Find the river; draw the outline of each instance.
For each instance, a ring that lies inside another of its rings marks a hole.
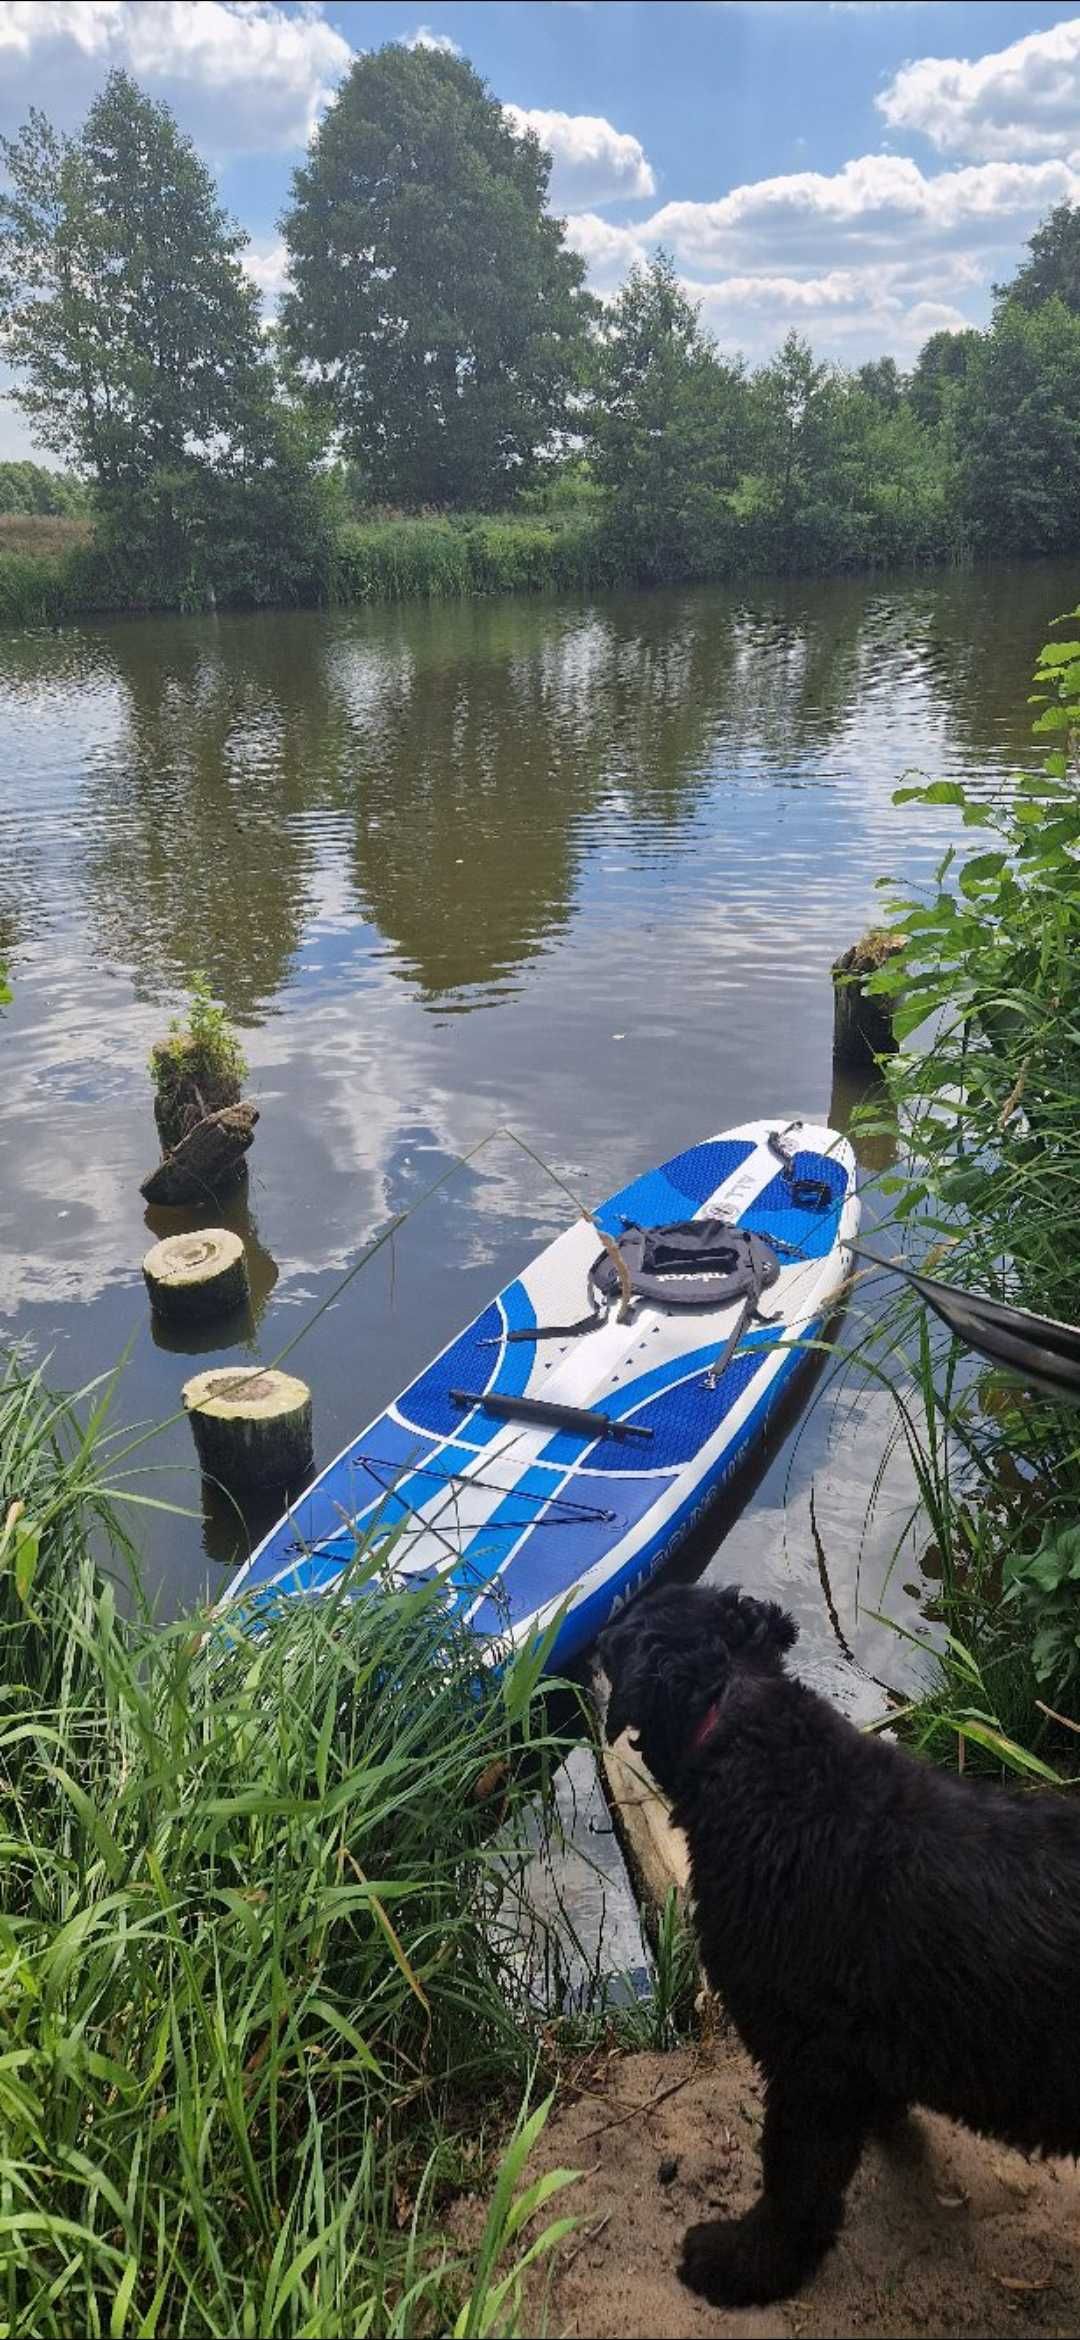
[[[291,1359],[313,1386],[318,1454],[324,1461],[566,1220],[566,1196],[502,1130],[517,1130],[572,1188],[593,1201],[709,1130],[759,1114],[847,1114],[850,1096],[831,1097],[831,960],[868,922],[883,871],[925,881],[948,836],[938,817],[890,800],[906,770],[965,778],[992,796],[1027,753],[1028,675],[1051,618],[1076,600],[1075,571],[1048,563],[967,575],[794,584],[603,598],[120,621],[0,637],[0,955],[10,959],[16,998],[2,1020],[0,1327],[73,1389],[129,1353],[113,1405],[117,1425],[172,1418],[191,1358],[150,1326],[139,1261],[155,1235],[188,1222],[144,1209],[138,1182],[157,1156],[146,1058],[200,968],[241,1029],[261,1114],[247,1194],[217,1214],[249,1238],[259,1320],[240,1356],[271,1357],[304,1326],[389,1215],[416,1205],[406,1227],[313,1323]],[[806,1620],[822,1620],[821,1557],[841,1633],[874,1670],[901,1675],[900,1646],[874,1610],[911,1623],[923,1599],[915,1555],[893,1564],[907,1494],[901,1478],[869,1509],[892,1401],[825,1383],[799,1430],[775,1448],[729,1528],[719,1571],[781,1592]],[[151,1591],[171,1609],[218,1589],[244,1538],[241,1522],[202,1498],[186,1424],[174,1420],[128,1459],[144,1492],[179,1509],[146,1511],[139,1529]],[[421,1201],[455,1156],[477,1146],[469,1166]]]

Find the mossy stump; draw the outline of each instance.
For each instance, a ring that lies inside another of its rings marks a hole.
[[[183,1387],[182,1400],[190,1418],[198,1457],[204,1474],[238,1493],[251,1490],[293,1490],[299,1488],[310,1471],[313,1457],[311,1392],[303,1381],[279,1370],[259,1367],[220,1367],[194,1375]]]
[[[253,1141],[259,1111],[248,1099],[201,1119],[141,1182],[140,1192],[149,1203],[175,1205],[204,1205],[216,1198],[246,1172],[245,1156]]]
[[[834,1062],[846,1068],[860,1070],[871,1069],[880,1057],[894,1052],[898,1044],[892,1028],[896,994],[878,996],[866,993],[866,982],[904,946],[903,939],[882,928],[872,928],[835,961],[832,970],[834,994]]]
[[[205,1046],[191,1036],[176,1036],[154,1045],[151,1054],[151,1070],[154,1083],[154,1116],[163,1153],[172,1152],[202,1120],[241,1101],[241,1077],[231,1064],[216,1062]]]
[[[249,1301],[249,1282],[245,1250],[240,1237],[228,1229],[212,1228],[170,1237],[153,1245],[143,1258],[142,1269],[154,1313],[166,1320],[187,1323],[205,1321],[231,1313]]]

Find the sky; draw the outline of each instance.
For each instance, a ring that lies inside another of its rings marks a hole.
[[[1080,13],[1018,0],[423,0],[27,0],[0,0],[0,131],[11,134],[36,104],[61,127],[75,128],[110,68],[121,65],[173,110],[217,174],[225,203],[251,235],[248,263],[271,309],[286,265],[277,222],[308,138],[355,53],[393,41],[433,44],[468,56],[515,118],[528,120],[555,157],[550,196],[599,293],[614,290],[632,264],[664,244],[722,349],[760,361],[794,324],[821,354],[850,366],[887,351],[906,366],[932,331],[986,322],[993,282],[1012,272],[1032,231],[1056,202],[1080,199]],[[0,402],[0,457],[32,452],[28,429],[15,410]]]

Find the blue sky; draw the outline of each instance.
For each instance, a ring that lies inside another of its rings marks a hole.
[[[905,365],[932,330],[986,321],[992,282],[1012,269],[1034,227],[1056,201],[1080,199],[1080,13],[1012,0],[548,0],[324,0],[0,0],[0,130],[12,131],[35,103],[65,127],[75,125],[112,64],[124,64],[153,95],[167,99],[218,174],[226,202],[252,236],[250,265],[271,306],[285,263],[276,223],[308,134],[355,52],[393,39],[451,45],[471,58],[503,102],[529,118],[556,157],[551,196],[601,293],[663,241],[722,347],[761,359],[794,323],[821,353],[849,365],[888,349]],[[0,405],[0,454],[30,451],[25,425]]]

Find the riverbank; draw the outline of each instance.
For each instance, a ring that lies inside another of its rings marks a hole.
[[[467,598],[494,594],[595,590],[630,582],[593,511],[573,509],[555,514],[532,513],[389,516],[347,521],[336,531],[329,553],[313,567],[293,605],[333,605]],[[143,590],[127,570],[121,553],[96,541],[89,523],[74,519],[0,516],[0,624],[32,626],[61,623],[78,616],[207,607],[196,586],[159,581]],[[274,606],[274,595],[246,597],[238,606]]]
[[[850,2189],[842,2236],[813,2280],[793,2298],[769,2308],[719,2312],[682,2286],[676,2273],[683,2229],[707,2218],[742,2214],[757,2198],[760,2183],[761,2089],[751,2061],[732,2034],[722,2032],[672,2053],[607,2057],[588,2074],[589,2088],[560,2102],[533,2159],[534,2175],[566,2165],[583,2173],[564,2199],[581,2224],[565,2250],[531,2280],[528,2330],[623,2340],[706,2340],[720,2332],[734,2340],[828,2340],[837,2333],[887,2340],[927,2334],[1051,2337],[1080,2329],[1080,2175],[1071,2163],[1037,2163],[933,2115],[919,2113],[892,2149],[870,2145]],[[462,2210],[455,2214],[465,2232],[478,2222]]]
[[[751,505],[731,518],[709,556],[658,570],[650,551],[636,548],[613,528],[598,498],[580,504],[492,513],[379,514],[345,520],[330,535],[307,571],[294,572],[284,599],[269,575],[265,592],[249,585],[235,598],[196,582],[194,576],[139,578],[122,548],[104,544],[85,518],[0,515],[0,625],[54,625],[82,616],[227,607],[330,606],[469,599],[496,595],[599,591],[682,583],[733,583],[806,576],[872,575],[891,567],[962,567],[955,545],[897,527],[883,529],[875,556],[832,538],[817,545],[799,536],[790,541],[771,519]]]

